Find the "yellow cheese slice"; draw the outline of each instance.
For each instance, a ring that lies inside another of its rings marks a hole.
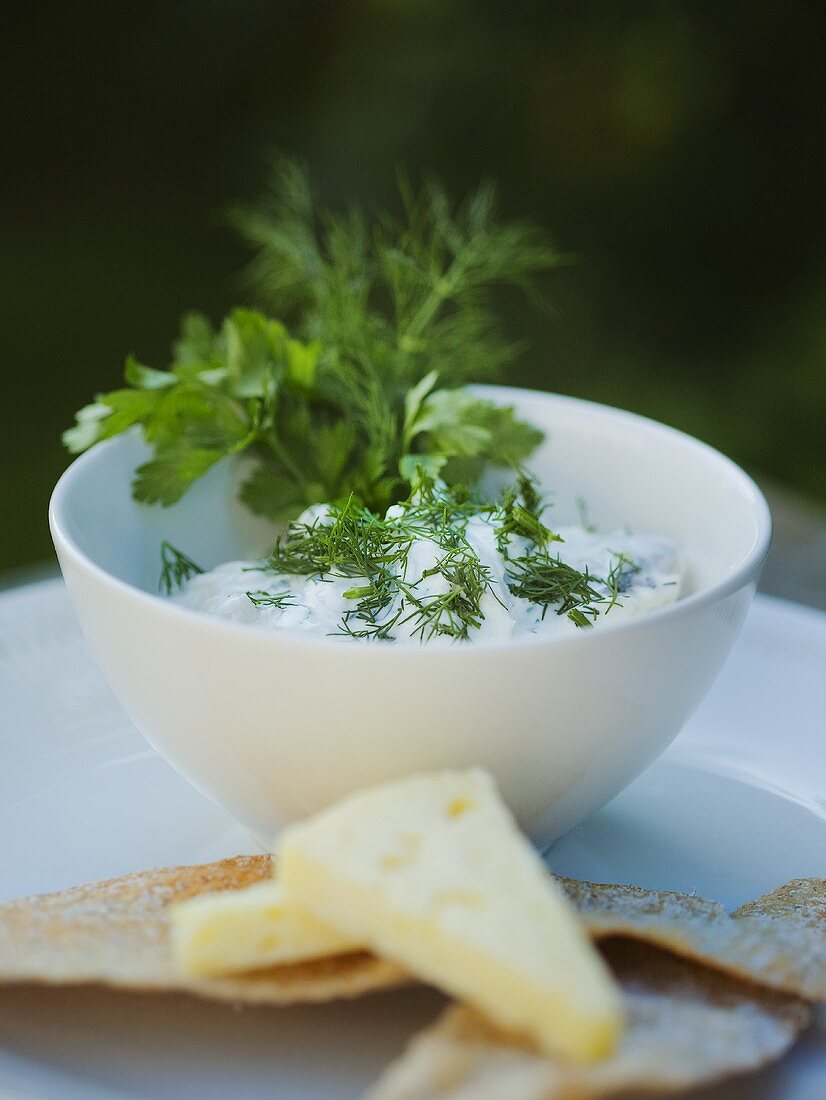
[[[173,952],[179,971],[198,976],[221,976],[245,970],[295,962],[358,950],[354,943],[307,913],[285,906],[281,886],[274,880],[253,885],[242,890],[226,891],[200,896],[173,906],[170,915]]]
[[[282,834],[278,850],[279,875],[286,905],[306,912],[353,942],[358,942],[475,1007],[506,1028],[528,1036],[549,1053],[578,1060],[593,1060],[610,1053],[622,1025],[620,1001],[615,984],[560,887],[551,881],[538,855],[517,827],[487,772],[475,770],[411,777],[357,794],[310,820],[290,827]]]

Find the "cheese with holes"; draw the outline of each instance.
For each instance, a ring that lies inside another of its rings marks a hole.
[[[255,884],[242,890],[222,892],[200,896],[173,906],[171,913],[172,946],[177,965],[183,972],[199,976],[219,976],[250,969],[296,962],[358,950],[354,943],[307,913],[286,907],[280,885],[274,881]]]
[[[473,1005],[502,1026],[531,1038],[546,1052],[578,1060],[593,1060],[610,1053],[621,1027],[620,1000],[614,982],[561,889],[549,877],[537,853],[517,827],[487,772],[476,769],[408,778],[352,796],[314,818],[284,830],[279,847],[279,872],[286,904],[302,910],[450,994]]]

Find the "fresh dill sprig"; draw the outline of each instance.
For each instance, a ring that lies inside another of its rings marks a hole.
[[[462,484],[447,486],[437,483],[436,479],[419,469],[413,482],[410,495],[403,505],[403,524],[406,531],[421,531],[422,537],[431,537],[433,530],[440,531],[440,544],[447,545],[463,537],[464,529],[471,518],[478,515],[492,515],[496,510],[496,505],[481,499],[467,486]]]
[[[485,617],[481,607],[482,598],[491,588],[489,568],[481,563],[469,544],[452,546],[434,566],[423,572],[420,579],[412,584],[403,586],[402,590],[411,609],[407,615],[399,621],[399,625],[416,624],[410,635],[424,641],[440,635],[466,640],[471,629],[479,629]],[[418,595],[417,586],[431,576],[441,576],[446,584],[446,591],[423,596]]]
[[[384,566],[396,561],[405,553],[413,538],[412,533],[393,529],[379,515],[357,504],[352,495],[342,507],[331,507],[327,517],[319,517],[308,523],[292,522],[285,534],[278,537],[267,564],[274,572],[301,575],[329,574],[340,577],[369,577]]]
[[[598,526],[591,520],[587,501],[582,497],[578,497],[575,502],[579,517],[580,524],[587,533],[594,534],[598,532]]]
[[[505,581],[511,593],[541,607],[543,619],[549,610],[568,617],[578,627],[587,626],[618,602],[638,567],[627,555],[616,554],[614,565],[605,579],[578,569],[550,553],[550,542],[562,540],[540,521],[545,505],[533,479],[522,473],[516,486],[503,491],[498,500],[486,502],[465,486],[445,486],[420,470],[412,494],[381,517],[357,502],[352,495],[343,506],[331,506],[307,522],[294,522],[277,540],[266,567],[282,577],[292,574],[326,580],[351,577],[354,583],[342,593],[350,605],[343,613],[338,633],[359,639],[392,640],[398,630],[423,641],[440,636],[464,640],[484,622],[483,602],[488,593],[499,599],[489,571],[468,539],[468,525],[478,516],[490,525],[506,563]],[[408,574],[411,547],[418,541],[428,541],[434,548],[434,562],[413,579]],[[515,538],[526,551],[512,559],[507,553]]]
[[[483,601],[488,592],[498,599],[488,567],[482,562],[466,536],[469,522],[479,516],[492,525],[499,549],[507,563],[505,581],[512,594],[540,607],[543,619],[549,610],[568,617],[577,627],[587,627],[617,604],[641,567],[625,552],[613,552],[614,564],[604,579],[573,567],[551,553],[549,543],[562,540],[540,521],[545,505],[534,480],[521,473],[516,486],[505,489],[496,501],[484,501],[466,486],[448,487],[420,471],[411,495],[383,517],[360,504],[352,494],[342,506],[332,505],[308,522],[293,522],[277,540],[264,568],[281,578],[291,575],[320,579],[351,578],[356,582],[341,594],[352,605],[344,611],[338,632],[357,639],[393,640],[397,630],[424,641],[440,636],[465,641],[484,621]],[[161,544],[162,571],[159,586],[167,595],[203,570],[188,556],[166,541]],[[410,548],[420,539],[432,543],[436,551],[435,562],[413,580],[407,576]],[[245,595],[257,607],[294,607],[295,597],[289,590],[250,590]],[[508,548],[514,536],[531,544],[523,555],[510,558]],[[435,589],[426,582],[439,577]]]
[[[337,214],[316,203],[305,169],[290,162],[279,162],[264,200],[235,214],[235,223],[257,252],[249,273],[257,296],[279,319],[251,309],[233,309],[217,331],[203,315],[185,316],[169,370],[157,370],[127,358],[124,388],[97,396],[63,437],[74,453],[139,426],[154,453],[136,472],[132,496],[145,503],[174,504],[219,461],[244,453],[254,460],[240,498],[254,512],[278,520],[292,518],[310,503],[345,501],[350,494],[378,514],[406,496],[418,465],[452,483],[475,480],[488,465],[508,466],[522,462],[542,440],[542,431],[516,418],[513,408],[499,406],[463,388],[464,381],[481,379],[511,361],[516,351],[501,333],[491,295],[494,284],[511,283],[529,291],[532,278],[564,261],[533,226],[498,219],[491,189],[482,187],[464,203],[451,204],[441,187],[430,181],[416,193],[407,180],[400,181],[401,215],[369,218],[357,208]]]
[[[259,590],[255,591],[247,591],[246,595],[255,607],[263,607],[267,606],[281,609],[286,607],[295,606],[291,592],[272,593],[265,590]]]
[[[538,492],[535,480],[521,471],[516,485],[503,491],[495,522],[497,539],[500,551],[506,559],[509,555],[509,540],[511,536],[518,536],[538,546],[545,546],[550,541],[563,541],[543,523],[541,517],[546,507],[544,499]]]
[[[605,595],[595,586],[600,582],[586,570],[581,571],[553,556],[546,550],[512,560],[509,565],[510,580],[509,587],[513,594],[541,607],[543,620],[549,608],[559,615],[566,615],[578,627],[590,626],[600,613],[600,605],[605,602]]]
[[[377,640],[393,640],[393,631],[402,614],[404,608],[400,605],[392,616],[388,616],[388,611],[399,591],[399,578],[386,567],[377,569],[367,584],[350,588],[344,592],[344,598],[354,601],[354,606],[346,611],[342,618],[340,633],[356,638],[371,638]]]
[[[553,556],[545,548],[512,561],[508,565],[510,576],[509,587],[514,594],[542,607],[542,619],[550,608],[560,615],[564,614],[579,627],[591,626],[599,614],[606,614],[620,602],[622,594],[628,590],[634,577],[642,568],[625,552],[614,552],[614,563],[605,578],[593,575],[586,569],[581,571]]]
[[[437,366],[443,386],[488,377],[513,358],[515,347],[503,337],[491,298],[491,287],[507,282],[530,292],[534,275],[569,262],[531,224],[498,219],[494,187],[483,183],[461,203],[452,203],[441,184],[430,178],[417,190],[405,175],[399,174],[400,214],[385,213],[371,219],[357,206],[339,214],[319,204],[305,166],[279,158],[273,164],[266,192],[256,204],[232,210],[231,221],[256,251],[246,275],[251,289],[265,306],[295,321],[303,338],[317,339],[351,362],[356,375],[366,378],[372,373],[391,375],[398,386],[409,387]]]
[[[621,595],[628,590],[631,585],[633,577],[641,571],[640,565],[629,555],[623,551],[613,552],[615,560],[614,564],[605,579],[605,583],[608,590],[608,601],[602,613],[606,613],[619,603]]]
[[[159,582],[159,589],[167,595],[179,588],[194,575],[200,574],[205,571],[189,557],[166,540],[162,540],[160,550],[162,567]]]
[[[406,625],[411,636],[424,640],[437,636],[464,638],[484,620],[481,599],[491,589],[489,572],[469,545],[458,517],[468,518],[491,506],[472,503],[468,490],[438,493],[432,480],[424,478],[410,500],[393,515],[384,518],[356,504],[353,499],[308,523],[292,523],[286,533],[278,538],[267,566],[277,573],[332,578],[357,578],[363,582],[345,590],[343,596],[354,603],[343,615],[340,632],[356,638],[392,639],[392,630]],[[410,545],[422,538],[430,541],[440,550],[435,564],[411,582],[406,576]],[[440,591],[426,591],[426,580],[441,577]]]

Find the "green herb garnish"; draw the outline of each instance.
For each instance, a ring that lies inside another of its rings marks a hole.
[[[591,520],[588,505],[584,498],[578,497],[575,501],[581,525],[588,534],[595,534],[598,530],[598,526]]]
[[[460,387],[466,380],[486,377],[511,361],[517,349],[501,333],[489,299],[494,283],[511,283],[527,289],[532,276],[564,260],[528,225],[497,221],[491,189],[482,188],[456,209],[432,182],[415,195],[408,182],[401,181],[402,216],[368,219],[358,209],[337,215],[315,204],[305,171],[286,162],[275,170],[268,195],[258,206],[235,213],[236,224],[258,252],[249,272],[255,294],[280,320],[251,309],[234,309],[217,331],[200,314],[185,316],[169,370],[156,370],[129,357],[125,371],[126,387],[100,395],[80,412],[63,439],[74,453],[140,425],[153,457],[137,469],[132,494],[141,502],[171,505],[220,460],[243,452],[255,460],[240,495],[250,510],[274,519],[290,518],[310,503],[354,499],[377,514],[406,497],[419,468],[450,483],[475,480],[487,465],[519,465],[543,438],[540,430],[517,419],[512,408],[502,408]]]
[[[431,576],[441,576],[448,586],[445,592],[422,597],[417,591],[418,581],[406,588],[404,594],[412,609],[398,624],[415,623],[415,628],[411,635],[425,641],[438,636],[449,636],[458,639],[468,639],[470,629],[479,629],[485,617],[481,605],[482,598],[491,588],[489,570],[466,542],[448,549],[433,568],[422,572],[422,581]]]
[[[641,571],[640,565],[624,551],[614,552],[615,562],[605,580],[609,593],[607,604],[604,610],[605,614],[617,605],[621,596],[630,586],[633,577]]]
[[[288,592],[273,593],[262,590],[256,591],[247,591],[245,596],[257,607],[261,607],[268,606],[280,609],[294,605],[292,594]]]
[[[496,531],[500,551],[506,559],[509,555],[509,538],[514,535],[521,537],[538,546],[544,546],[550,541],[563,541],[543,523],[541,518],[546,506],[544,501],[537,489],[536,482],[525,474],[520,473],[517,485],[507,489],[503,492],[498,511]]]
[[[605,602],[605,595],[594,585],[600,582],[586,571],[580,571],[544,550],[511,561],[509,567],[511,579],[508,585],[514,594],[542,607],[542,619],[550,608],[560,615],[565,615],[579,627],[590,626],[599,614],[601,604]]]
[[[363,583],[351,587],[342,594],[354,605],[344,613],[340,632],[356,638],[392,639],[394,628],[407,626],[411,636],[425,640],[439,635],[463,639],[484,620],[480,600],[491,589],[489,573],[468,542],[463,529],[471,515],[492,511],[492,505],[472,504],[466,488],[439,492],[432,478],[421,476],[412,497],[394,515],[382,518],[349,498],[346,504],[308,523],[294,523],[277,540],[267,566],[279,574],[296,574],[324,578],[359,578]],[[414,541],[428,538],[437,548],[435,564],[413,580],[406,578],[408,555]],[[439,592],[426,592],[424,582],[433,576],[442,578]]]
[[[342,506],[330,506],[307,522],[293,522],[277,540],[265,567],[280,577],[295,575],[318,578],[320,582],[343,578],[355,581],[342,595],[353,604],[342,616],[339,633],[358,639],[392,640],[403,627],[406,634],[424,641],[439,636],[464,640],[484,622],[483,600],[489,594],[498,599],[488,567],[480,560],[467,535],[468,523],[479,516],[492,526],[500,550],[508,564],[504,580],[512,593],[541,607],[543,619],[549,609],[568,618],[579,627],[590,626],[599,614],[616,605],[637,566],[621,553],[607,578],[594,577],[565,563],[550,553],[549,543],[560,540],[539,519],[545,507],[532,479],[520,474],[517,487],[506,489],[495,502],[481,500],[467,486],[447,486],[420,470],[410,496],[383,517],[362,506],[352,495]],[[407,572],[412,545],[422,539],[432,543],[434,563],[412,579]],[[508,551],[516,545],[525,552],[510,558]],[[440,579],[433,591],[426,582],[433,577]]]
[[[159,589],[169,596],[174,590],[180,587],[194,575],[201,574],[205,571],[185,554],[165,540],[161,544],[161,573],[159,581]]]

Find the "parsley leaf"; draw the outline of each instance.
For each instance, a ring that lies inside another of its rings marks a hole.
[[[432,458],[439,456],[441,461],[436,469],[432,463],[426,470],[433,476],[438,474],[450,484],[475,482],[488,465],[519,467],[542,440],[544,434],[538,429],[517,419],[512,407],[499,406],[464,389],[434,391],[421,401],[415,416],[406,426],[407,438]],[[415,466],[415,454],[410,461],[406,456],[404,470],[408,471]]]
[[[263,463],[258,465],[243,483],[240,490],[240,499],[252,512],[278,520],[293,518],[307,503],[305,494],[296,482],[271,465]]]
[[[519,465],[541,440],[543,433],[517,419],[513,410],[497,406],[460,387],[471,371],[479,378],[510,361],[515,349],[502,334],[490,302],[490,288],[499,281],[527,287],[531,277],[564,261],[531,226],[497,221],[492,190],[483,187],[455,208],[438,185],[430,181],[417,194],[405,179],[400,180],[401,217],[380,216],[371,224],[359,209],[338,215],[316,205],[305,170],[284,162],[275,169],[268,195],[257,206],[235,213],[236,225],[258,251],[249,273],[256,294],[277,316],[246,307],[233,310],[216,330],[201,313],[185,315],[168,370],[155,369],[130,356],[125,363],[125,388],[102,394],[81,410],[63,439],[73,454],[138,426],[153,450],[152,458],[137,470],[132,490],[139,501],[170,505],[222,459],[245,452],[254,460],[240,497],[252,511],[277,519],[289,517],[311,502],[355,500],[376,513],[406,496],[419,471],[451,481],[475,479],[488,464]]]
[[[149,504],[158,503],[168,506],[180,499],[190,486],[225,455],[222,451],[182,447],[164,450],[158,457],[138,467],[133,483],[133,494],[136,500]]]

